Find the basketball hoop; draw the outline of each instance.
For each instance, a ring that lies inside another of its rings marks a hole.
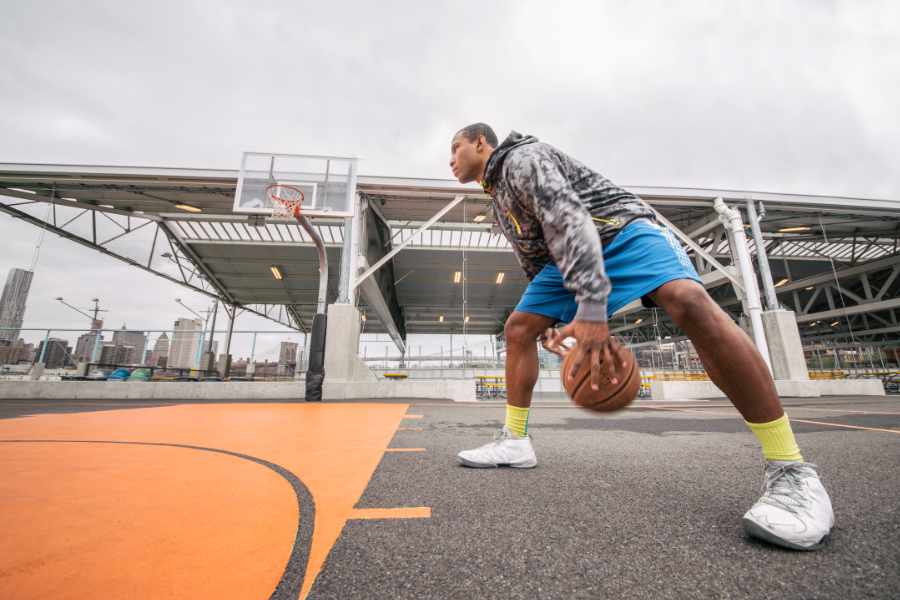
[[[266,195],[272,205],[272,216],[276,218],[284,218],[288,219],[292,218],[299,219],[301,212],[301,206],[304,200],[305,196],[302,190],[295,186],[279,183],[274,183],[266,186]]]

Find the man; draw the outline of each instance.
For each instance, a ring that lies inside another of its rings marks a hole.
[[[450,167],[460,183],[479,182],[492,199],[493,217],[509,240],[517,258],[531,282],[505,325],[507,405],[505,425],[491,443],[458,454],[458,460],[467,467],[534,467],[538,463],[527,431],[531,396],[539,374],[536,341],[542,335],[546,348],[561,353],[560,341],[568,337],[576,338],[574,374],[583,360],[591,364],[591,385],[596,390],[603,374],[615,382],[622,365],[619,343],[609,336],[607,317],[636,298],[662,308],[692,341],[712,381],[727,394],[761,444],[765,461],[765,493],[743,517],[744,528],[752,535],[791,549],[814,549],[830,531],[834,520],[831,503],[813,464],[804,463],[767,366],[749,338],[708,295],[685,252],[669,231],[656,223],[653,211],[634,195],[548,144],[514,132],[500,145],[490,126],[480,122],[461,129],[452,139]],[[558,331],[551,329],[558,322],[568,324]]]

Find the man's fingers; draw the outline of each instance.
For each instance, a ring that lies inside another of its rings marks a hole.
[[[541,337],[543,347],[547,350],[564,358],[568,352],[568,350],[562,343],[565,338],[561,336],[559,331],[553,328],[548,328]]]
[[[575,354],[572,360],[572,366],[569,372],[569,380],[574,380],[576,374],[580,371],[581,365],[584,359],[585,353],[580,345],[576,345],[571,351],[575,353]]]
[[[610,340],[613,345],[613,353],[615,360],[616,364],[620,366],[623,370],[627,366],[625,350],[627,348],[616,338],[611,336]]]
[[[595,348],[591,350],[590,367],[590,372],[591,388],[595,391],[599,389],[601,378],[601,368],[600,353],[598,349]]]
[[[608,343],[603,346],[603,365],[611,384],[615,385],[619,382],[616,377],[616,365],[613,359],[610,347],[611,344]]]

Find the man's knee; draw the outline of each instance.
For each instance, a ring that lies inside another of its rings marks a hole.
[[[701,285],[691,280],[679,280],[662,286],[653,296],[655,302],[667,312],[676,324],[680,326],[686,323],[698,322],[716,318],[721,310],[715,303]]]
[[[526,313],[513,312],[507,320],[504,327],[504,333],[507,345],[524,345],[534,343],[543,332],[547,328],[552,326],[552,321],[548,318]]]

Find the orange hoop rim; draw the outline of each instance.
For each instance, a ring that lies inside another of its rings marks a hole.
[[[267,186],[265,191],[267,196],[273,203],[273,209],[278,205],[284,208],[284,213],[291,214],[295,217],[299,217],[301,210],[301,204],[305,198],[305,194],[299,187],[288,184],[276,183],[272,183]],[[284,197],[279,191],[279,187],[291,192],[296,198]]]

